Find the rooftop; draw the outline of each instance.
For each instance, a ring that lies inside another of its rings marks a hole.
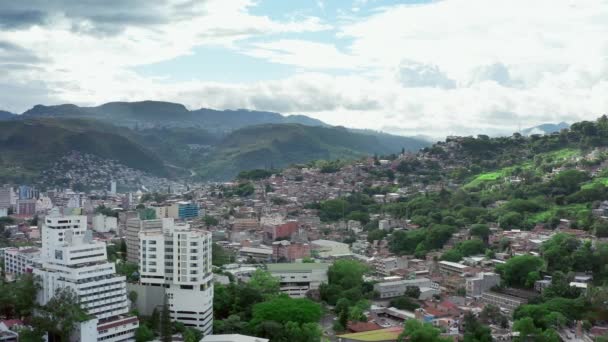
[[[392,327],[390,328],[382,329],[370,331],[355,333],[340,335],[337,337],[356,341],[386,341],[397,340],[403,329],[402,327]]]
[[[326,270],[329,268],[329,264],[325,263],[278,263],[276,264],[271,264],[267,265],[268,271],[271,272],[279,272],[300,271],[324,270]]]
[[[269,340],[267,339],[249,336],[237,334],[224,334],[222,335],[208,335],[203,338],[200,342],[268,342]]]

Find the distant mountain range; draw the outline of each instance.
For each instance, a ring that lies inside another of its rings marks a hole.
[[[181,104],[157,101],[142,101],[140,102],[112,102],[94,107],[80,107],[72,104],[68,104],[51,106],[37,105],[23,113],[23,117],[53,117],[92,118],[108,122],[114,125],[136,128],[165,127],[191,127],[203,128],[211,132],[229,132],[243,127],[260,124],[266,124],[295,123],[312,126],[329,126],[323,122],[303,115],[284,116],[278,113],[240,109],[236,110],[218,110],[203,108],[191,111]]]
[[[565,122],[561,122],[557,124],[551,123],[547,123],[528,128],[521,131],[521,134],[527,136],[535,134],[549,134],[560,131],[563,129],[569,128],[571,126]]]
[[[368,130],[357,130],[330,126],[318,120],[301,115],[285,116],[277,113],[245,110],[224,110],[202,109],[191,111],[180,104],[154,101],[137,102],[113,102],[94,107],[81,107],[71,104],[52,106],[37,105],[20,115],[0,111],[0,168],[17,169],[26,176],[34,176],[64,154],[74,150],[116,160],[128,166],[162,176],[181,176],[192,175],[205,180],[227,180],[244,170],[256,168],[279,168],[295,163],[304,163],[318,159],[357,158],[365,155],[399,153],[402,148],[408,151],[416,151],[431,144],[424,139],[399,136]],[[0,173],[0,180],[10,180],[10,175]]]

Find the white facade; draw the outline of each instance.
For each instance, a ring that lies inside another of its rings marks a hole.
[[[377,273],[381,275],[388,276],[395,270],[404,269],[408,267],[408,262],[406,257],[392,257],[388,258],[377,258],[373,261],[373,265]]]
[[[6,208],[0,207],[0,217],[8,216],[8,208]]]
[[[421,292],[421,297],[429,297],[440,292],[439,289],[439,284],[436,283],[427,278],[416,278],[418,279],[402,280],[378,283],[374,285],[374,290],[378,292],[380,298],[389,298],[402,296],[405,294],[408,287],[418,287]]]
[[[106,245],[102,242],[93,241],[91,231],[87,231],[87,221],[86,216],[60,216],[57,211],[53,211],[50,215],[44,218],[42,225],[42,249],[40,265],[34,268],[34,274],[40,276],[42,283],[42,289],[38,294],[38,302],[42,305],[46,304],[54,295],[59,288],[71,288],[77,295],[84,310],[96,320],[96,330],[90,328],[91,323],[82,325],[79,333],[87,336],[87,341],[134,341],[134,333],[139,324],[137,318],[128,315],[130,305],[127,297],[125,276],[117,276],[114,263],[107,262]]]
[[[142,285],[157,286],[164,286],[168,304],[172,319],[202,331],[206,335],[212,333],[213,317],[213,276],[211,266],[212,256],[211,252],[212,240],[210,232],[192,228],[187,224],[177,224],[171,219],[163,219],[162,228],[139,231],[140,247],[140,281]]]
[[[110,216],[106,216],[102,214],[94,215],[92,222],[93,226],[93,230],[97,232],[104,233],[112,231],[117,231],[118,227],[118,222],[116,217]]]
[[[4,252],[4,261],[5,273],[8,275],[20,275],[31,271],[33,263],[40,257],[40,249],[33,247],[23,247],[21,248],[7,248]]]
[[[327,283],[328,279],[327,272],[330,264],[318,263],[280,263],[276,264],[269,264],[267,267],[271,275],[279,279],[281,292],[285,293],[293,298],[304,298],[309,290],[315,290],[319,288],[322,283]]]

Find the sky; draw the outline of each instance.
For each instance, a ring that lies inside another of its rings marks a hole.
[[[112,101],[162,100],[182,103],[189,108],[248,109],[307,115],[334,125],[380,130],[395,134],[433,136],[481,134],[508,134],[537,124],[592,120],[608,112],[608,0],[409,0],[107,0],[28,0],[0,2],[0,109],[21,113],[36,104],[60,104],[97,105]]]

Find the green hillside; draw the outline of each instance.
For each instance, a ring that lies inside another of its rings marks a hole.
[[[116,160],[127,166],[157,175],[166,176],[167,172],[161,159],[128,136],[129,132],[91,120],[63,119],[33,119],[31,120],[7,121],[0,122],[0,163],[2,171],[0,175],[2,179],[36,178],[44,168],[48,167],[59,158],[71,151],[76,151],[96,155],[103,158]]]
[[[280,125],[261,125],[244,128],[236,131],[229,135],[220,142],[206,159],[205,163],[198,168],[199,175],[208,179],[230,179],[243,170],[276,167],[280,168],[292,164],[306,162],[319,159],[354,159],[365,155],[397,153],[404,147],[411,149],[411,142],[406,138],[393,140],[388,143],[373,135],[352,132],[344,128],[336,127],[314,127],[295,124],[282,124]]]

